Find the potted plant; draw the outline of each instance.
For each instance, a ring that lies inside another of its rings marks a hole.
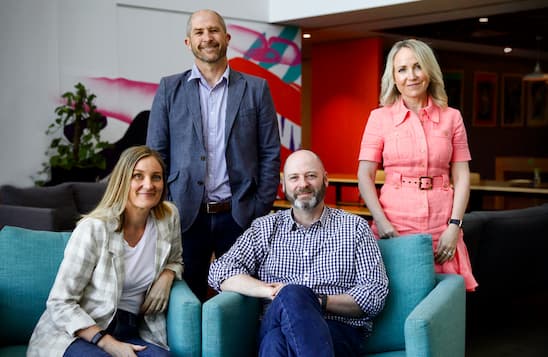
[[[40,175],[50,173],[51,180],[47,182],[36,180],[36,184],[42,184],[52,185],[67,181],[95,181],[96,173],[106,168],[106,160],[100,152],[111,145],[107,142],[100,139],[101,130],[106,126],[106,118],[98,112],[94,101],[96,96],[88,91],[82,83],[76,83],[74,91],[67,91],[62,96],[64,103],[55,109],[56,117],[53,123],[49,125],[46,131],[47,135],[54,136],[46,152],[49,159],[43,164],[43,168],[39,173]]]

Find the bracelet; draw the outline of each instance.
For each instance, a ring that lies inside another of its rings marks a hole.
[[[106,335],[106,332],[103,330],[101,330],[95,334],[90,341],[91,344],[97,345],[102,338]]]
[[[327,304],[328,296],[325,294],[319,294],[318,297],[320,299],[321,303],[321,308],[323,313],[325,313],[327,310]]]

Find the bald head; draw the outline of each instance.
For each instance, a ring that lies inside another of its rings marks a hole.
[[[298,150],[289,155],[285,162],[284,169],[284,176],[291,172],[305,171],[309,169],[316,171],[323,175],[325,172],[325,170],[322,162],[318,155],[311,151],[307,150]]]
[[[194,18],[212,17],[217,19],[216,20],[223,31],[226,34],[227,30],[225,22],[223,18],[220,14],[215,11],[207,9],[202,9],[204,10],[199,10],[193,13],[189,18],[187,22],[186,34],[188,38],[189,37],[190,37],[193,27],[193,22]]]

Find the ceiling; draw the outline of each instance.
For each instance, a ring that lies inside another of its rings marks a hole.
[[[303,52],[307,51],[308,44],[330,41],[336,41],[375,36],[379,36],[391,43],[398,39],[412,37],[426,40],[437,48],[503,55],[503,47],[512,47],[513,51],[507,55],[545,60],[548,60],[548,1],[525,0],[424,0],[399,5],[283,21],[284,24],[295,25],[302,28],[303,33],[308,32],[312,35],[311,39],[303,40]],[[489,21],[483,24],[478,21],[478,17],[488,17]]]

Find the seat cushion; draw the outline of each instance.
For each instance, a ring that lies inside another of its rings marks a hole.
[[[405,350],[404,324],[407,317],[414,308],[425,298],[435,285],[435,277],[433,253],[431,236],[426,234],[418,234],[378,241],[389,280],[389,293],[383,310],[375,319],[371,336],[366,340],[365,351],[370,353]]]
[[[9,185],[5,185],[0,188],[0,199],[2,204],[43,208],[56,208],[54,220],[55,229],[60,231],[65,230],[73,230],[77,216],[77,209],[75,204],[71,187],[67,183],[55,186],[47,187],[36,187],[20,188]]]
[[[64,248],[70,236],[69,232],[51,232],[30,230],[22,228],[6,226],[0,232],[0,320],[5,328],[0,328],[0,345],[6,345],[27,344],[34,327],[45,308],[46,301],[63,257]]]

